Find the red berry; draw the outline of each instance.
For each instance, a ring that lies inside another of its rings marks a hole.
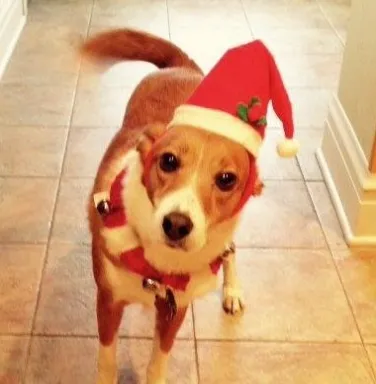
[[[262,113],[261,106],[259,103],[248,109],[248,120],[251,122],[255,122],[258,120],[262,117]]]

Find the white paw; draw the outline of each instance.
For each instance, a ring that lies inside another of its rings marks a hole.
[[[224,311],[228,314],[234,315],[243,313],[245,306],[245,301],[244,299],[242,290],[238,288],[234,288],[230,286],[224,286],[223,289],[223,307]]]

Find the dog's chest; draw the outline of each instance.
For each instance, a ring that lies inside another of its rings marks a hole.
[[[104,259],[104,272],[106,277],[106,281],[111,290],[113,297],[115,301],[124,301],[128,303],[139,303],[148,306],[153,306],[155,302],[155,293],[149,289],[145,288],[145,276],[131,271],[123,266],[115,265],[109,259]],[[182,290],[171,287],[174,294],[177,306],[182,307],[188,305],[193,300],[198,297],[206,294],[217,288],[217,275],[213,273],[212,268],[208,267],[199,272],[190,274],[189,279]]]

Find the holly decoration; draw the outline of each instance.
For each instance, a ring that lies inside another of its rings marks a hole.
[[[240,103],[237,108],[237,115],[245,122],[250,124],[255,127],[262,127],[266,126],[267,122],[266,117],[261,115],[261,100],[257,97],[252,97],[248,105],[244,103]]]

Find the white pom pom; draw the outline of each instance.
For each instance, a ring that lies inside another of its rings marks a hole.
[[[286,158],[293,157],[296,155],[299,149],[299,142],[294,139],[284,139],[279,143],[277,147],[277,151],[280,157]]]

